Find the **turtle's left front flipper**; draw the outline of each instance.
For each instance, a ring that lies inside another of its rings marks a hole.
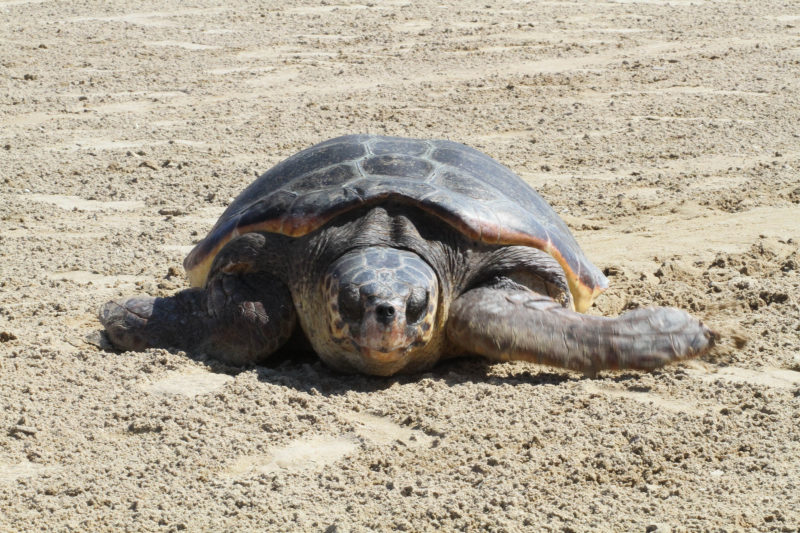
[[[451,307],[446,330],[450,341],[463,350],[500,361],[522,360],[580,371],[590,374],[606,369],[634,369],[651,370],[676,360],[703,355],[713,346],[717,335],[692,316],[682,310],[662,307],[637,309],[614,318],[584,315],[565,308],[550,298],[530,291],[500,288],[483,287],[471,290],[459,297]]]

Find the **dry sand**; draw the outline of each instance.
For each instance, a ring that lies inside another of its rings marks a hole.
[[[800,515],[800,4],[782,1],[459,2],[262,5],[236,0],[218,4],[136,0],[131,2],[0,0],[0,437],[0,531],[486,530],[491,531],[798,531]],[[386,379],[337,375],[315,360],[240,370],[176,352],[117,353],[102,349],[96,311],[107,299],[135,293],[166,295],[185,286],[180,261],[231,200],[255,176],[296,151],[330,137],[354,131],[445,138],[471,144],[511,167],[543,194],[568,223],[590,258],[609,273],[612,286],[589,312],[611,315],[650,303],[687,308],[725,335],[717,351],[702,359],[652,373],[603,374],[596,379],[521,363],[492,365],[461,358],[422,375]]]

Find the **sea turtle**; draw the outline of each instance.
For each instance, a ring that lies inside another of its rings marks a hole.
[[[715,334],[683,310],[659,307],[633,310],[613,319],[581,314],[607,286],[607,279],[584,255],[563,221],[533,189],[507,168],[481,152],[456,142],[353,134],[325,141],[291,156],[258,178],[233,201],[207,235],[183,261],[192,287],[167,298],[137,297],[106,304],[99,313],[111,342],[120,349],[139,350],[149,347],[172,347],[205,354],[236,366],[261,362],[293,336],[306,339],[322,360],[336,369],[384,376],[427,369],[443,358],[471,352],[495,361],[524,360],[593,373],[605,369],[652,369],[677,359],[702,355],[714,344]]]

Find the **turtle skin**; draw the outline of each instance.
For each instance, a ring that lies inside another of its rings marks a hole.
[[[135,297],[107,303],[99,312],[110,341],[120,349],[140,350],[150,347],[173,347],[207,355],[235,365],[260,364],[295,337],[308,344],[324,362],[341,371],[383,375],[426,370],[443,358],[474,353],[495,361],[523,360],[595,374],[599,371],[626,368],[649,370],[676,360],[705,354],[718,336],[693,316],[674,308],[659,307],[635,310],[613,318],[581,314],[608,285],[605,276],[587,259],[561,219],[541,197],[509,169],[476,150],[454,142],[352,134],[327,141],[287,158],[257,179],[238,196],[184,262],[192,287],[167,298]]]

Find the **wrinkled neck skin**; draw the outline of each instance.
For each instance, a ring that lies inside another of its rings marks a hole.
[[[336,219],[326,226],[304,237],[293,239],[280,238],[267,248],[275,272],[290,287],[301,327],[320,358],[330,366],[343,372],[388,375],[423,371],[433,366],[440,359],[454,354],[444,332],[451,301],[465,291],[500,276],[529,286],[521,272],[540,271],[542,265],[549,266],[554,278],[566,282],[557,264],[548,254],[522,247],[497,247],[472,241],[440,219],[410,206],[390,204],[354,211]],[[408,302],[406,293],[385,295],[380,287],[360,288],[359,293],[364,302],[365,319],[356,327],[341,316],[336,294],[334,277],[355,279],[355,271],[347,272],[357,263],[367,261],[363,266],[370,272],[379,262],[380,250],[396,251],[409,262],[410,268],[429,271],[436,279],[430,295],[433,308],[426,327],[423,320],[413,322],[402,317],[390,327],[383,327],[378,316],[384,303],[400,312],[404,301]],[[563,303],[567,306],[568,292]]]

